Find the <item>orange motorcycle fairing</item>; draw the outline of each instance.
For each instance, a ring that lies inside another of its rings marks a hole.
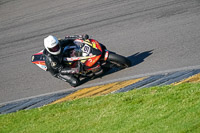
[[[85,63],[86,66],[91,67],[100,59],[101,55],[100,55],[93,57],[87,60]]]

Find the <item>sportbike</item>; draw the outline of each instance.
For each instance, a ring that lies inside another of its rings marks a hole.
[[[74,43],[81,46],[80,48],[72,49],[68,46],[65,47],[63,51],[63,55],[65,55],[63,58],[63,63],[69,66],[73,66],[76,62],[80,62],[84,65],[84,69],[79,72],[80,73],[72,74],[76,77],[80,79],[80,78],[89,77],[94,77],[100,75],[104,73],[112,68],[116,68],[123,69],[131,66],[131,63],[129,59],[123,56],[107,50],[105,46],[97,41],[93,39],[82,40],[77,38],[74,42]],[[43,50],[33,55],[32,56],[32,63],[36,64],[38,66],[42,69],[46,71],[48,71],[48,70],[45,63],[45,57],[43,54]],[[64,54],[66,53],[71,53],[69,54]]]

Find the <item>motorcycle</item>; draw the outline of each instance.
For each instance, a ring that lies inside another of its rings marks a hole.
[[[81,46],[78,48],[74,48],[71,51],[72,47],[66,46],[63,51],[63,55],[65,55],[65,53],[69,53],[71,49],[70,55],[68,55],[63,57],[63,62],[67,64],[66,65],[70,66],[69,65],[73,66],[75,62],[79,61],[80,62],[85,65],[84,66],[84,70],[80,71],[79,73],[73,74],[73,75],[79,79],[82,78],[87,77],[91,78],[92,77],[96,77],[104,73],[112,68],[116,68],[123,69],[131,66],[131,63],[129,59],[125,57],[110,51],[106,49],[104,45],[93,39],[81,40],[83,39],[75,39],[74,42],[77,46]],[[33,64],[35,64],[42,69],[46,71],[48,71],[47,67],[45,63],[45,57],[43,54],[43,50],[33,55],[32,54],[31,60]]]

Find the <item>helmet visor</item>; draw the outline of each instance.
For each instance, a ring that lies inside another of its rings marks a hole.
[[[49,48],[49,51],[54,52],[55,52],[59,51],[60,47],[61,46],[57,45],[52,48]]]

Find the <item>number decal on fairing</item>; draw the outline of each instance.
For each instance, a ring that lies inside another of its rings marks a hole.
[[[88,55],[90,52],[90,45],[89,47],[86,43],[82,49],[84,51],[82,52]]]

